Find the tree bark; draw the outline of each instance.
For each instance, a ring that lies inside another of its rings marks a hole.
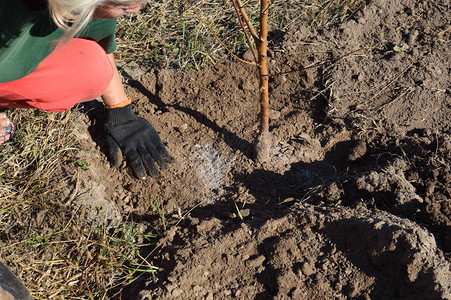
[[[269,92],[268,88],[269,78],[267,63],[268,59],[267,54],[268,19],[269,0],[261,0],[259,21],[260,25],[259,39],[257,41],[259,79],[259,95],[260,117],[260,132],[255,142],[255,149],[254,147],[256,161],[261,162],[267,162],[270,158],[271,136],[269,132]]]
[[[260,25],[259,40],[257,40],[258,62],[259,75],[260,79],[259,90],[260,118],[260,131],[261,133],[269,131],[269,99],[268,86],[269,80],[267,64],[267,47],[268,25],[268,14],[269,0],[261,0],[260,15],[259,21]]]

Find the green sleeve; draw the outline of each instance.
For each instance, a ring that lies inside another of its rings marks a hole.
[[[13,81],[23,77],[31,73],[39,64],[44,59],[54,50],[55,43],[51,43],[61,38],[64,32],[56,27],[50,19],[46,12],[41,10],[31,10],[24,6],[20,0],[0,0],[0,83]]]
[[[88,24],[86,28],[79,37],[93,40],[97,42],[108,54],[112,53],[117,49],[117,44],[115,38],[115,33],[116,29],[117,19],[92,19]]]
[[[0,0],[0,83],[20,79],[34,71],[41,61],[45,59],[55,48],[55,42],[63,36],[64,32],[53,23],[48,15],[47,10],[35,10],[25,7],[20,0]],[[115,38],[115,34],[117,19],[92,19],[79,37],[96,41],[108,54],[114,52],[117,46]],[[29,0],[32,2],[36,0]]]

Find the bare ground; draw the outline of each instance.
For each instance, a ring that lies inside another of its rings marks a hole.
[[[178,162],[160,176],[138,182],[125,164],[120,170],[111,170],[106,160],[101,130],[94,121],[86,133],[81,125],[79,138],[88,150],[85,158],[91,165],[91,171],[81,173],[83,186],[90,196],[86,217],[88,222],[106,218],[114,222],[127,214],[146,226],[149,232],[162,231],[162,237],[148,258],[160,270],[154,277],[145,277],[122,295],[124,299],[451,299],[450,249],[451,147],[451,110],[449,64],[451,60],[449,1],[373,0],[354,19],[318,33],[304,27],[293,27],[272,45],[270,73],[290,72],[271,78],[271,130],[273,141],[270,164],[256,164],[252,159],[252,144],[257,128],[257,74],[253,67],[234,62],[228,62],[198,71],[146,70],[124,68],[136,112],[154,124]],[[165,208],[165,231],[162,226],[162,219],[154,209],[155,203]],[[303,71],[288,72],[321,62],[328,62]]]

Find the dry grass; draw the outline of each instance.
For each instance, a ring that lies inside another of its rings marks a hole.
[[[123,225],[114,227],[87,228],[72,206],[65,206],[64,196],[72,189],[73,177],[78,170],[88,166],[81,165],[77,154],[79,150],[72,126],[76,114],[39,112],[28,110],[16,110],[8,112],[18,129],[13,140],[0,146],[0,259],[16,273],[30,289],[35,299],[105,299],[120,292],[122,288],[143,274],[154,272],[155,268],[140,256],[140,249],[148,245],[156,236],[143,234],[138,225],[124,217]],[[153,1],[138,15],[121,19],[118,31],[118,58],[126,62],[135,62],[150,67],[199,68],[205,64],[212,64],[227,57],[226,52],[190,7],[181,1]],[[350,17],[365,4],[363,0],[334,1],[314,0],[302,1],[273,1],[270,13],[270,25],[273,42],[285,31],[300,25],[320,29]],[[189,1],[190,5],[235,53],[243,53],[247,48],[230,1]],[[245,1],[248,11],[255,24],[257,16],[258,1]]]
[[[128,63],[133,62],[155,68],[167,67],[176,68],[199,68],[204,64],[213,64],[217,61],[226,59],[231,57],[214,36],[208,27],[212,29],[228,48],[237,54],[241,54],[248,49],[231,1],[178,0],[176,1],[153,1],[145,7],[140,14],[122,18],[119,23],[118,34],[119,47],[117,53],[117,58]],[[269,13],[270,43],[274,44],[287,30],[300,25],[320,30],[332,24],[339,23],[354,16],[355,13],[365,5],[365,0],[347,0],[343,1],[319,0],[300,1],[296,0],[272,1]],[[259,6],[259,1],[243,1],[253,24],[257,27]]]
[[[0,189],[0,234],[1,240],[0,259],[14,271],[27,285],[35,299],[101,299],[107,295],[113,294],[143,274],[156,271],[154,267],[139,255],[140,248],[149,244],[156,236],[143,234],[137,225],[131,221],[125,222],[120,226],[93,229],[85,225],[74,207],[65,205],[64,196],[72,189],[69,185],[80,166],[77,154],[79,150],[71,126],[78,113],[49,113],[27,110],[17,110],[8,113],[18,127],[14,140],[3,144],[1,148]]]

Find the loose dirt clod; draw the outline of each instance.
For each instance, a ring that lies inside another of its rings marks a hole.
[[[166,282],[162,285],[150,284],[151,289],[141,291],[138,300],[157,294],[160,299],[169,299],[173,297],[172,283],[176,283],[178,291],[190,292],[193,298],[201,298],[212,292],[215,298],[236,297],[238,293],[245,299],[254,299],[256,294],[263,298],[320,299],[362,297],[391,299],[401,294],[407,298],[450,298],[450,265],[438,250],[433,235],[413,222],[377,210],[321,207],[305,204],[295,206],[283,212],[282,216],[268,219],[262,223],[254,219],[242,226],[213,218],[216,225],[207,231],[200,226],[195,226],[191,232],[178,231],[177,238],[187,244],[167,248],[174,262],[170,270],[166,270]],[[198,248],[207,233],[218,237],[202,247]],[[190,252],[193,247],[197,248],[196,252]]]

